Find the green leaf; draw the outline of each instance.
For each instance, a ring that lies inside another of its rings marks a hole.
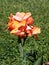
[[[43,63],[43,57],[40,57],[35,63],[34,65],[42,65]]]

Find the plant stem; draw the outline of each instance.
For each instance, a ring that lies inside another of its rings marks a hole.
[[[20,37],[18,40],[19,44],[18,45],[20,54],[22,65],[26,65],[26,56],[24,59],[24,55],[23,44],[23,38],[21,41]]]
[[[21,43],[19,45],[19,50],[21,59],[22,65],[23,65],[23,61],[22,63],[23,59],[23,49]]]

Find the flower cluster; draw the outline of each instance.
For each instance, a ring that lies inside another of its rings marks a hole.
[[[8,25],[8,31],[9,29],[11,34],[16,34],[14,35],[21,37],[19,38],[24,38],[25,36],[29,36],[37,34],[41,33],[40,32],[40,28],[36,26],[32,26],[33,22],[34,24],[34,19],[32,17],[30,12],[25,13],[23,12],[17,12],[15,15],[11,14],[10,15]]]

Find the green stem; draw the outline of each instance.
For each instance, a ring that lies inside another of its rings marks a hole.
[[[23,65],[23,61],[22,63],[23,59],[23,49],[21,43],[19,45],[19,50],[21,59],[22,65]]]
[[[24,58],[24,50],[23,50],[23,39],[22,40],[19,38],[18,42],[19,42],[18,48],[19,47],[20,57],[21,57],[21,62],[22,62],[22,65],[26,65],[26,58]],[[20,42],[19,42],[20,41]]]

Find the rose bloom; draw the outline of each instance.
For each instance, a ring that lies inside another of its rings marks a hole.
[[[23,37],[28,36],[35,35],[40,33],[40,28],[36,26],[32,26],[33,22],[34,24],[34,19],[32,17],[30,12],[26,13],[22,12],[17,12],[15,15],[11,14],[10,15],[8,25],[8,31],[9,29],[11,34],[15,34],[15,35],[20,37],[21,38],[25,38]]]

